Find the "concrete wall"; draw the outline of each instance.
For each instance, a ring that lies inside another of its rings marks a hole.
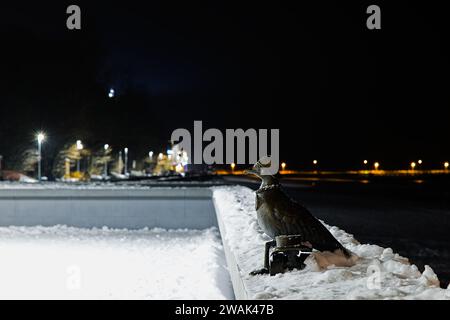
[[[246,287],[242,277],[242,273],[234,253],[231,249],[228,243],[227,239],[227,229],[225,223],[224,223],[217,203],[213,200],[217,217],[218,224],[220,232],[222,238],[222,242],[229,272],[232,284],[235,297],[236,300],[249,300],[249,293]]]
[[[218,225],[211,197],[211,190],[207,188],[154,188],[152,189],[112,189],[108,190],[96,189],[59,189],[55,190],[47,189],[8,189],[0,190],[0,226],[51,226],[60,224],[77,227],[102,227],[136,229],[158,227],[170,229],[186,228],[193,229],[203,229]]]

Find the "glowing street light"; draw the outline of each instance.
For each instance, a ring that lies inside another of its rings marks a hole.
[[[416,163],[415,162],[411,162],[410,166],[412,170],[414,170],[416,166]]]
[[[450,162],[445,162],[444,165],[445,170],[448,170],[450,164],[448,163]]]
[[[39,133],[38,133],[36,137],[38,144],[38,181],[40,182],[42,179],[41,172],[41,168],[42,150],[42,143],[44,142],[45,138],[45,134],[41,132]]]
[[[76,145],[76,147],[80,154],[78,158],[77,159],[77,172],[80,172],[80,164],[81,150],[83,150],[83,148],[84,148],[81,140],[77,140]]]
[[[284,161],[281,165],[282,170],[284,171],[286,167],[287,166],[285,162]]]
[[[163,153],[159,153],[158,158],[159,160],[163,160],[164,156],[164,154]]]
[[[235,163],[231,163],[231,165],[230,165],[233,172],[235,170],[236,164]]]
[[[37,139],[38,143],[42,143],[45,139],[45,134],[41,132],[42,133],[38,133],[37,135]]]
[[[363,162],[365,166],[366,165],[368,164],[368,160],[364,160]]]
[[[317,160],[313,160],[313,164],[316,165],[318,164],[318,161]]]
[[[379,162],[375,162],[374,165],[375,170],[377,171],[378,170],[380,165]]]
[[[105,158],[104,175],[105,179],[108,175],[108,162],[106,158],[106,154],[110,146],[108,145],[110,144],[105,144],[104,146],[105,154]]]
[[[150,160],[152,160],[154,152],[152,150],[151,152],[150,150],[149,155]]]
[[[422,165],[423,161],[422,160],[418,160],[418,164],[421,165]]]
[[[127,170],[128,166],[128,153],[129,149],[127,147],[125,148],[124,149],[125,160],[124,163],[125,161],[124,166],[124,174],[126,175],[128,174]]]

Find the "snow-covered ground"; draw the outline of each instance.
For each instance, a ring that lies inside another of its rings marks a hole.
[[[255,196],[251,189],[243,187],[218,187],[213,189],[213,196],[219,215],[226,230],[224,241],[234,255],[240,268],[243,281],[250,298],[257,299],[450,299],[450,288],[446,290],[439,287],[439,280],[431,268],[427,266],[421,273],[416,266],[409,263],[407,259],[396,254],[389,248],[385,248],[372,244],[361,244],[351,235],[338,228],[326,225],[334,236],[347,248],[360,258],[350,267],[341,267],[331,264],[324,268],[320,267],[316,259],[323,265],[337,257],[320,254],[307,259],[305,269],[277,275],[272,277],[267,275],[249,276],[250,272],[263,266],[264,243],[270,239],[265,235],[259,227],[256,219],[255,204]]]
[[[219,235],[216,229],[202,231],[182,230],[178,231],[152,230],[133,231],[100,229],[79,229],[59,226],[50,228],[37,227],[25,228],[13,227],[0,229],[0,298],[82,298],[185,299],[227,299],[233,297]],[[249,276],[249,272],[262,267],[264,243],[270,239],[261,230],[256,222],[255,196],[251,189],[243,187],[225,187],[212,187],[217,212],[227,232],[222,237],[238,262],[243,281],[250,298],[259,299],[450,299],[450,289],[440,289],[437,276],[429,266],[422,271],[388,248],[383,248],[374,244],[361,244],[351,235],[336,227],[327,226],[337,239],[360,258],[350,267],[331,265],[337,261],[335,256],[317,253],[314,257],[308,258],[306,269],[273,276]],[[148,189],[143,186],[96,184],[69,185],[65,184],[37,184],[0,183],[0,189],[44,188],[51,189]]]
[[[233,295],[219,234],[216,228],[201,231],[185,230],[168,231],[160,229],[130,231],[126,230],[98,229],[80,229],[61,226],[49,227],[18,227],[0,228],[0,299],[22,298],[27,299],[80,299],[231,299]]]

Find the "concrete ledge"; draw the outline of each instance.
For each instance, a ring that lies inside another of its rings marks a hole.
[[[160,188],[138,189],[52,189],[37,189],[0,189],[0,200],[9,199],[57,199],[77,199],[81,200],[95,198],[116,198],[130,198],[134,199],[139,198],[155,199],[160,198],[168,198],[173,199],[177,198],[186,199],[211,199],[212,191],[207,188]]]
[[[218,205],[214,198],[213,201],[217,217],[218,224],[221,236],[228,268],[233,287],[235,298],[238,300],[249,300],[248,291],[243,280],[241,276],[241,270],[234,254],[230,247],[227,236],[227,232],[226,227],[221,216],[221,211],[218,206]]]
[[[159,227],[169,229],[187,228],[192,229],[203,229],[218,225],[211,198],[211,190],[207,188],[163,188],[141,189],[38,189],[4,189],[0,190],[0,226],[53,226],[59,224],[83,228],[102,227],[135,229]]]

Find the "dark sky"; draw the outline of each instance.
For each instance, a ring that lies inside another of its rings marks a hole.
[[[33,133],[40,128],[48,132],[47,154],[52,154],[66,142],[82,138],[89,147],[109,143],[117,149],[126,145],[139,157],[152,150],[163,149],[173,130],[180,127],[192,128],[194,120],[203,120],[205,128],[280,128],[282,143],[281,155],[285,161],[302,166],[317,158],[327,167],[355,167],[364,159],[383,161],[386,165],[399,167],[419,158],[436,165],[450,158],[449,140],[449,36],[447,11],[440,1],[413,2],[409,1],[372,2],[342,1],[297,1],[292,4],[282,3],[211,1],[206,2],[130,1],[115,3],[99,1],[79,2],[30,1],[0,6],[1,59],[0,64],[0,153],[11,160],[19,149],[32,143]],[[82,31],[66,30],[66,6],[77,3],[82,8]],[[366,9],[369,4],[379,4],[382,11],[382,30],[369,31],[366,27]],[[116,89],[117,97],[111,100],[106,97],[110,86]]]

